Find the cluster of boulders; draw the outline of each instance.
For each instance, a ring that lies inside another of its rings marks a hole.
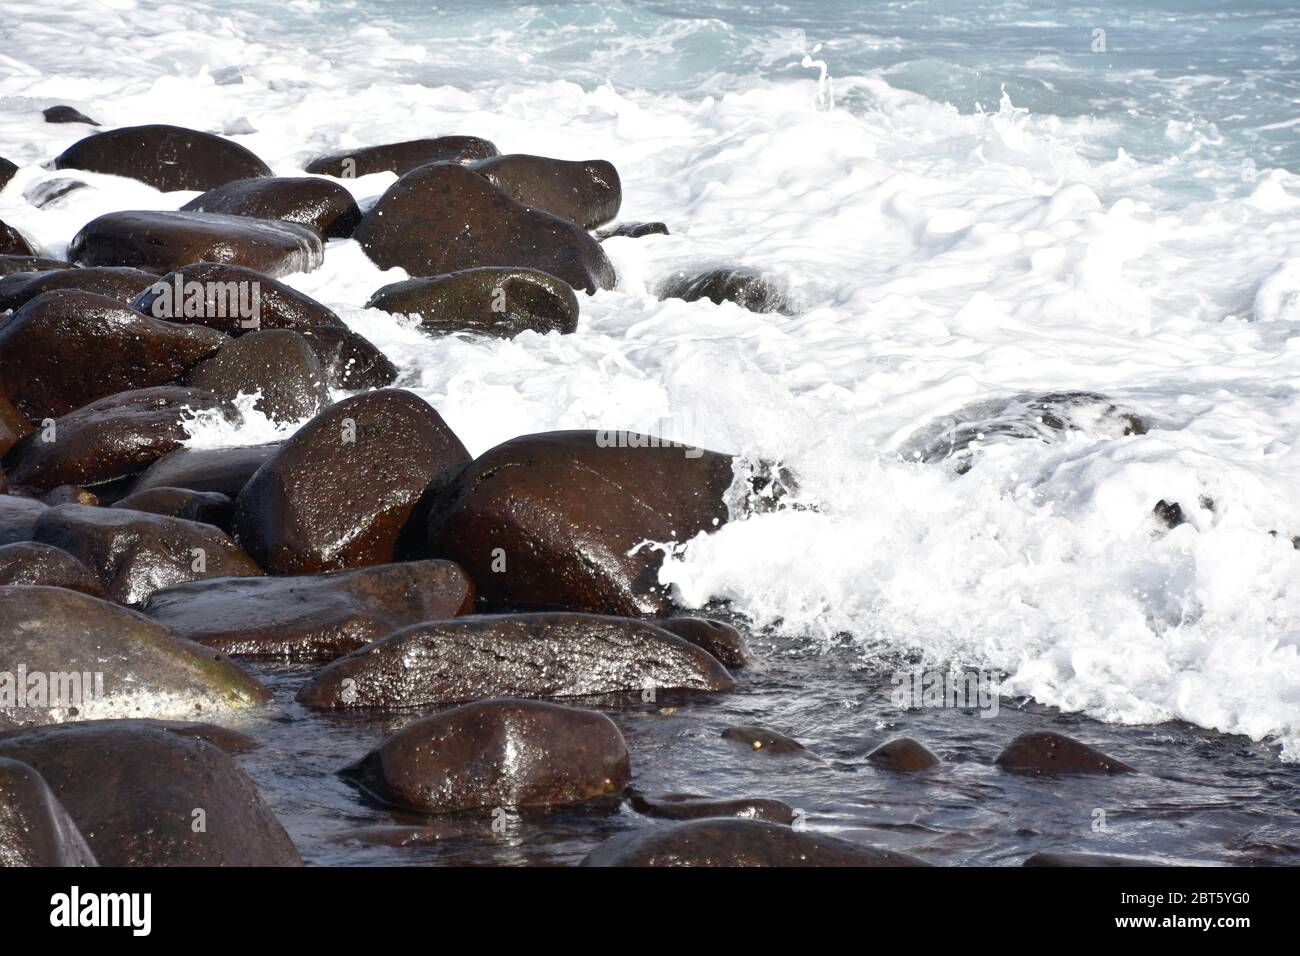
[[[429,333],[573,332],[582,292],[611,288],[616,276],[594,230],[617,216],[622,188],[613,165],[500,154],[491,142],[461,135],[335,153],[306,164],[307,177],[280,178],[242,145],[205,133],[159,125],[96,132],[54,159],[54,167],[134,177],[164,191],[204,191],[178,211],[116,211],[93,220],[70,240],[67,262],[42,259],[20,232],[0,222],[0,847],[0,862],[68,865],[297,864],[294,845],[233,757],[255,743],[210,721],[269,701],[269,690],[232,658],[314,664],[297,697],[305,707],[346,714],[410,714],[417,717],[341,773],[371,802],[427,815],[629,801],[642,814],[675,822],[611,841],[589,864],[739,864],[912,865],[915,859],[803,832],[791,807],[767,798],[729,799],[632,791],[628,746],[612,719],[564,700],[728,691],[749,650],[730,625],[676,614],[658,576],[665,548],[721,526],[737,474],[729,455],[634,436],[614,443],[595,430],[520,436],[475,458],[429,403],[393,385],[398,369],[329,309],[276,278],[319,267],[329,240],[353,237],[380,267],[400,267],[413,277],[375,291],[370,307],[417,315]],[[204,414],[239,424],[239,396],[275,422],[302,425],[280,444],[210,449],[188,448],[187,420]],[[789,297],[758,276],[727,270],[671,280],[664,294],[786,310]],[[1121,770],[1122,765],[1061,742],[1019,741],[1000,760],[1009,770]],[[887,743],[868,758],[888,770],[923,770],[939,760],[907,740]],[[363,212],[339,179],[385,171],[401,178]],[[738,727],[724,735],[755,750],[797,754],[800,744],[760,728]],[[602,235],[655,235],[663,224],[623,224]],[[370,834],[394,844],[437,838],[424,831]],[[0,189],[14,170],[0,161]],[[50,122],[89,122],[60,112]]]

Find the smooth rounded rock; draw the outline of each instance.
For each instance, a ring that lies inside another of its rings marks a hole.
[[[301,332],[320,326],[346,327],[338,315],[317,301],[254,269],[222,262],[199,262],[168,273],[140,292],[133,302],[133,307],[148,315],[168,321],[203,325],[234,337],[265,329],[290,329]]]
[[[328,660],[350,652],[410,624],[469,613],[473,608],[473,584],[459,567],[444,561],[415,561],[307,576],[227,578],[183,584],[153,593],[142,612],[183,637],[237,656],[302,660]]]
[[[716,659],[683,640],[645,622],[623,618],[558,612],[510,615],[472,615],[452,620],[431,621],[405,628],[332,662],[301,689],[297,700],[314,709],[395,711],[500,696],[535,698],[583,697],[623,692],[722,691],[732,689],[733,681]]]
[[[84,266],[128,266],[162,274],[198,262],[218,262],[244,266],[274,277],[315,270],[323,263],[324,249],[322,235],[312,227],[287,222],[209,213],[153,210],[111,212],[87,223],[69,244],[68,256],[74,263]]]
[[[0,867],[85,867],[98,865],[93,854],[73,820],[36,770],[26,764],[7,758],[0,758]]]
[[[217,492],[234,500],[256,471],[279,451],[280,442],[260,445],[209,449],[184,447],[176,449],[156,460],[137,478],[131,489],[132,495],[159,488],[181,488],[196,492]]]
[[[777,800],[761,798],[713,798],[690,794],[659,794],[651,796],[632,791],[629,795],[629,801],[636,812],[652,817],[675,820],[684,820],[731,817],[766,821],[774,823],[789,824],[795,820],[795,811],[788,804]]]
[[[644,542],[680,543],[719,527],[729,516],[723,497],[733,481],[731,458],[717,453],[656,443],[645,436],[616,432],[568,431],[519,437],[487,451],[463,471],[436,503],[429,518],[428,555],[456,561],[471,574],[487,607],[550,607],[633,616],[665,614],[669,600],[657,578],[663,554]]]
[[[736,628],[721,621],[696,617],[683,616],[657,619],[654,624],[707,651],[724,665],[733,669],[745,667],[750,661],[750,651],[744,638]]]
[[[923,745],[911,738],[901,737],[887,742],[877,747],[868,754],[866,760],[883,769],[898,772],[911,772],[929,769],[940,764],[940,759]]]
[[[433,276],[470,268],[493,266],[522,267],[548,272],[573,287],[591,292],[614,287],[615,271],[597,241],[575,224],[518,202],[466,167],[451,163],[440,163],[414,169],[392,186],[366,214],[353,234],[371,260],[384,269],[400,267],[413,276]]]
[[[603,160],[569,161],[527,154],[509,154],[472,162],[469,167],[517,201],[572,222],[585,229],[592,229],[612,220],[618,213],[622,196],[620,177],[613,164]]]
[[[74,720],[149,717],[187,718],[254,707],[270,700],[268,689],[223,655],[176,637],[164,627],[126,608],[68,589],[36,586],[0,586],[0,673],[0,731]]]
[[[740,744],[755,752],[777,755],[792,755],[809,753],[803,744],[794,739],[762,727],[750,725],[739,725],[725,728],[721,734],[723,738]]]
[[[230,497],[218,492],[201,492],[183,488],[161,486],[132,493],[114,502],[110,507],[154,514],[211,525],[227,533],[233,529],[234,502]]]
[[[331,386],[348,391],[383,388],[393,383],[398,378],[398,370],[394,363],[367,339],[352,330],[343,327],[318,326],[299,330],[316,354]]]
[[[136,179],[164,192],[184,190],[210,190],[233,180],[273,175],[270,168],[246,148],[232,141],[205,132],[167,125],[146,125],[115,129],[86,137],[65,150],[54,162],[55,168],[84,170]]]
[[[622,735],[612,721],[603,714],[534,701],[499,699],[464,705],[409,724],[342,774],[370,796],[386,804],[428,813],[443,813],[478,808],[525,808],[567,806],[619,794],[630,777],[628,754]]]
[[[30,541],[37,520],[49,508],[44,503],[35,498],[21,497],[9,494],[0,494],[0,546],[17,542]]]
[[[32,539],[63,549],[92,569],[111,598],[121,604],[135,605],[143,603],[153,592],[180,583],[219,577],[260,575],[263,571],[225,533],[209,525],[144,512],[70,504],[51,508],[37,520]]]
[[[402,530],[427,492],[470,461],[467,451],[433,408],[413,393],[400,390],[383,390],[355,395],[329,408],[295,433],[244,487],[236,501],[236,537],[261,565],[274,574],[311,573],[392,562]]]
[[[9,256],[34,257],[38,254],[27,238],[15,228],[0,219],[0,255]]]
[[[14,405],[33,419],[62,416],[99,399],[128,390],[147,388],[168,382],[219,348],[228,338],[212,329],[157,320],[108,297],[77,290],[58,290],[41,294],[28,302],[0,327],[0,380]]]
[[[1039,731],[1021,734],[1010,742],[995,761],[997,766],[1006,771],[1028,775],[1077,774],[1118,774],[1135,772],[1133,768],[1074,739],[1052,732]]]
[[[427,278],[415,278],[386,286],[375,292],[365,306],[396,314],[419,315],[421,329],[436,335],[466,332],[509,338],[529,330],[544,334],[551,331],[567,334],[576,331],[579,314],[578,299],[568,284],[546,273],[535,270],[506,268],[478,268]]]
[[[30,273],[18,273],[0,278],[0,311],[20,308],[32,299],[44,293],[59,290],[73,289],[108,297],[126,305],[144,290],[158,281],[158,277],[142,270],[124,267],[91,267],[87,268],[62,268]]]
[[[227,753],[201,739],[189,739],[156,727],[142,727],[114,720],[36,729],[0,739],[0,755],[27,762],[41,774],[79,828],[102,866],[295,866],[301,862],[292,842],[248,777]]]
[[[66,105],[57,105],[44,109],[42,113],[46,122],[55,124],[76,123],[94,126],[101,125],[72,106]]]
[[[183,378],[187,385],[209,391],[222,400],[233,401],[240,395],[259,395],[252,407],[276,423],[292,423],[311,418],[330,403],[330,395],[324,373],[314,351],[302,335],[287,329],[271,329],[251,333],[226,341],[217,352],[191,368]]]
[[[789,826],[761,821],[736,819],[714,819],[672,824],[632,831],[610,839],[590,853],[582,862],[581,866],[655,867],[871,867],[926,866],[924,862],[902,853],[874,848],[807,831],[798,831]]]
[[[237,411],[205,391],[174,386],[163,386],[111,394],[41,427],[16,445],[6,459],[14,485],[47,491],[65,485],[91,487],[136,475],[189,438],[184,422],[201,414],[217,416],[234,425],[240,421]]]
[[[453,135],[337,151],[311,160],[304,169],[309,173],[349,179],[381,172],[393,172],[401,176],[418,167],[437,162],[468,162],[498,155],[498,149],[487,140],[472,136]]]
[[[0,545],[0,586],[42,586],[66,588],[106,599],[107,594],[95,573],[83,563],[62,549],[40,542],[24,541]]]
[[[338,184],[318,177],[270,177],[233,181],[203,194],[183,206],[181,210],[243,216],[259,219],[284,221],[314,227],[326,238],[347,238],[360,220],[361,213],[351,193]]]

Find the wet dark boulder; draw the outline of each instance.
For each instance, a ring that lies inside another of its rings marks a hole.
[[[253,407],[273,421],[280,423],[296,422],[312,417],[329,404],[330,396],[324,373],[315,353],[302,335],[287,329],[269,329],[226,340],[216,353],[190,369],[183,378],[187,385],[209,391],[221,399],[232,401],[241,394],[259,393]]]
[[[318,177],[270,177],[232,181],[201,195],[183,206],[181,210],[251,217],[255,219],[284,221],[314,227],[327,239],[349,237],[362,215],[351,193],[338,184]]]
[[[122,604],[139,605],[156,591],[182,582],[221,577],[261,575],[261,568],[241,550],[227,534],[212,526],[150,513],[70,504],[49,509],[37,520],[32,539],[63,549],[91,568],[112,599]]]
[[[302,660],[329,660],[362,647],[390,633],[417,622],[447,618],[473,611],[474,585],[457,565],[441,561],[415,561],[307,576],[226,578],[178,585],[154,593],[142,611],[180,636],[237,656]]]
[[[332,387],[350,391],[365,389],[383,388],[393,383],[398,378],[398,370],[394,363],[366,338],[345,327],[318,326],[299,330],[314,351]]]
[[[489,450],[461,473],[431,511],[427,554],[456,561],[470,573],[488,607],[552,607],[633,616],[665,614],[670,602],[657,579],[663,553],[644,542],[679,543],[720,526],[729,516],[723,498],[733,479],[731,457],[712,452],[679,447],[644,436],[617,432],[572,431],[523,436]]]
[[[107,297],[128,305],[135,297],[158,280],[158,276],[137,269],[121,267],[91,267],[82,269],[62,268],[30,273],[18,273],[0,278],[0,311],[20,308],[32,299],[46,292],[72,289]]]
[[[1078,391],[1064,391],[1049,393],[1025,393],[973,402],[947,415],[940,416],[911,435],[898,450],[899,457],[907,462],[929,463],[942,462],[958,475],[970,470],[986,446],[1024,440],[1055,444],[1076,433],[1110,439],[1145,434],[1150,425],[1140,412],[1097,393]]]
[[[823,835],[763,821],[738,819],[711,819],[666,825],[631,831],[610,839],[590,853],[582,862],[583,866],[651,867],[871,867],[926,866],[922,861],[902,853],[874,848]]]
[[[1030,775],[1073,774],[1118,774],[1135,772],[1133,768],[1078,741],[1060,734],[1040,731],[1021,734],[1009,743],[995,761],[999,768],[1011,772]]]
[[[102,503],[97,494],[83,487],[74,485],[63,485],[41,495],[42,502],[51,507],[68,503],[98,506]]]
[[[180,488],[198,492],[216,492],[235,499],[253,474],[280,449],[279,442],[260,445],[209,449],[179,448],[159,458],[141,474],[131,488],[132,495],[158,488]]]
[[[22,255],[0,254],[0,278],[20,273],[36,272],[60,269],[72,269],[76,267],[71,263],[32,255]]]
[[[34,257],[38,254],[27,238],[22,235],[17,229],[0,220],[0,255],[9,256]]]
[[[568,284],[546,273],[535,270],[512,268],[478,268],[427,278],[416,278],[385,286],[374,293],[365,306],[396,314],[419,315],[421,329],[436,335],[464,332],[511,338],[525,331],[571,333],[576,330],[579,314],[578,299]]]
[[[54,162],[55,168],[83,170],[137,179],[163,192],[186,190],[210,190],[233,180],[272,176],[270,168],[246,148],[234,142],[209,133],[167,125],[147,125],[120,128],[88,136],[69,147]]]
[[[653,222],[631,222],[621,223],[596,230],[596,236],[602,241],[611,238],[641,238],[652,235],[669,235],[669,230],[665,223],[657,221]]]
[[[636,791],[628,793],[630,804],[636,812],[652,817],[675,820],[687,820],[731,817],[764,821],[790,825],[796,818],[794,809],[782,801],[763,798],[715,798],[696,795],[671,793],[648,796]]]
[[[254,475],[236,499],[236,533],[242,545],[273,574],[311,573],[392,562],[402,530],[421,501],[471,460],[460,442],[433,408],[413,393],[400,390],[382,390],[355,395],[331,407],[304,426]]]
[[[62,549],[41,542],[24,541],[0,545],[0,586],[37,586],[58,587],[82,592],[95,597],[106,599],[107,595],[96,574],[83,563]]]
[[[217,492],[203,492],[182,488],[160,486],[129,494],[113,503],[110,507],[154,514],[211,525],[227,533],[233,529],[234,503],[230,496]]]
[[[209,393],[173,385],[115,393],[57,419],[20,441],[5,459],[11,483],[44,492],[65,485],[93,487],[135,475],[188,439],[185,421],[201,414],[219,416],[232,423],[239,422],[238,412]]]
[[[35,429],[27,416],[22,413],[0,391],[0,456],[4,455],[21,440],[32,433]]]
[[[92,723],[35,729],[0,739],[0,755],[28,763],[41,774],[86,838],[99,863],[104,866],[294,866],[301,862],[292,842],[250,780],[230,756],[212,744],[132,722],[100,721]]]
[[[690,302],[706,299],[716,304],[732,302],[752,312],[791,314],[793,310],[787,291],[759,273],[748,269],[716,269],[697,274],[680,271],[674,274],[659,287],[658,296],[661,300],[680,299]]]
[[[354,235],[370,259],[382,268],[401,267],[413,276],[433,276],[470,268],[493,266],[522,267],[544,271],[581,290],[611,289],[616,279],[613,267],[597,241],[573,223],[520,203],[465,166],[444,163],[420,167],[397,181],[364,216]]]
[[[661,618],[653,622],[659,627],[672,633],[705,650],[727,667],[733,669],[745,667],[749,663],[750,653],[746,641],[736,628],[721,621],[695,617],[681,617]]]
[[[49,507],[37,499],[6,494],[0,494],[0,546],[18,542],[30,541],[37,520]]]
[[[64,415],[97,400],[124,391],[163,385],[218,349],[228,337],[208,328],[157,320],[108,297],[73,289],[45,292],[25,304],[0,326],[0,381],[14,405],[34,420]]]
[[[42,110],[45,121],[53,124],[76,123],[94,126],[101,125],[73,107],[66,105],[57,105]]]
[[[929,769],[940,764],[939,758],[923,745],[912,738],[900,737],[882,744],[871,751],[865,759],[882,769],[898,772],[909,772]]]
[[[452,620],[430,621],[402,629],[331,663],[301,690],[297,700],[314,709],[364,709],[395,711],[500,696],[531,698],[583,697],[623,692],[726,691],[734,684],[717,660],[693,645],[645,622],[605,616],[556,612],[512,615],[472,615]]]
[[[305,167],[307,173],[350,179],[381,172],[393,172],[401,176],[418,167],[437,162],[465,163],[498,155],[498,149],[487,140],[472,136],[454,135],[338,151],[311,160]]]
[[[358,762],[341,772],[371,798],[386,804],[427,813],[443,813],[479,808],[531,808],[565,806],[616,796],[627,783],[630,775],[628,753],[622,734],[605,714],[534,701],[498,699],[464,705],[407,725]]]
[[[0,157],[0,190],[4,189],[17,171],[18,167],[10,160]]]
[[[618,214],[622,197],[620,177],[613,164],[603,160],[569,161],[527,154],[509,154],[472,162],[469,167],[515,200],[569,221],[585,229],[592,229],[610,221]]]
[[[346,327],[338,315],[317,301],[254,269],[222,262],[201,262],[172,271],[141,292],[132,303],[135,309],[159,319],[202,325],[235,336],[266,329],[289,329],[301,332],[320,326]]]
[[[7,758],[0,758],[0,867],[81,867],[96,866],[97,862],[73,820],[36,770],[26,764]]]
[[[721,738],[741,744],[752,751],[776,755],[803,755],[809,753],[803,744],[794,739],[762,727],[750,725],[738,725],[725,728],[721,733]]]
[[[224,656],[172,635],[166,628],[126,608],[65,588],[33,586],[0,586],[0,662],[26,686],[6,688],[13,693],[0,694],[0,731],[72,720],[147,716],[185,718],[258,706],[271,699],[265,687]]]
[[[69,259],[81,266],[128,266],[163,274],[198,262],[218,262],[244,266],[274,277],[315,270],[324,262],[324,240],[315,228],[287,222],[209,213],[155,210],[111,212],[91,221],[80,230],[69,245]]]

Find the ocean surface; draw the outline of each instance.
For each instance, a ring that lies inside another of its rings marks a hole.
[[[23,167],[0,197],[0,215],[58,255],[85,221],[116,208],[176,208],[194,196],[82,172],[90,186],[38,210],[26,198],[40,182],[68,174],[40,167],[88,129],[42,122],[40,108],[67,102],[108,126],[165,122],[228,134],[288,176],[328,149],[455,133],[486,136],[504,151],[613,160],[623,178],[623,221],[664,220],[671,235],[606,241],[619,286],[583,300],[576,335],[430,339],[407,320],[360,308],[374,290],[405,275],[376,269],[353,241],[331,242],[323,269],[287,281],[329,305],[400,364],[400,383],[431,401],[474,454],[519,434],[565,428],[632,428],[782,466],[797,482],[779,509],[737,520],[673,553],[662,574],[684,606],[724,613],[751,633],[760,658],[731,697],[624,714],[641,787],[784,797],[830,828],[874,828],[870,837],[942,862],[1015,862],[1032,849],[1087,849],[1188,862],[1295,861],[1300,726],[1300,410],[1300,7],[1282,2],[1071,2],[497,3],[337,0],[149,2],[145,0],[0,0],[0,154]],[[284,708],[262,725],[270,746],[248,764],[312,862],[356,860],[329,839],[358,800],[331,772],[382,737],[384,726],[309,718],[292,704],[294,670],[267,668]],[[1045,727],[1070,732],[1155,775],[1080,798],[1007,781],[986,766],[1014,732]],[[1078,391],[1104,395],[1059,429],[1015,439],[989,426],[968,471],[916,453],[947,416],[995,422],[1008,398]],[[983,669],[1003,675],[1001,717],[888,709],[888,677],[901,662]],[[755,268],[790,290],[791,316],[654,296],[667,274],[722,265]],[[496,846],[494,861],[573,861],[610,829],[637,823],[620,818],[538,826]],[[715,740],[718,727],[742,719],[796,735],[824,756],[819,771],[754,763]],[[920,737],[954,765],[943,780],[891,785],[860,762],[866,749],[899,731]],[[252,443],[275,437],[276,428],[255,418],[236,431],[196,422],[194,444]],[[1130,826],[1099,842],[1089,812],[1110,805]],[[346,182],[362,202],[378,196],[395,178],[386,173]],[[363,862],[422,861],[431,851],[382,849]],[[1171,529],[1152,513],[1157,502],[1178,503],[1185,522]]]

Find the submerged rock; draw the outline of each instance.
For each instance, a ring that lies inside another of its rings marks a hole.
[[[606,227],[596,231],[597,237],[602,241],[611,238],[641,238],[652,235],[669,235],[669,229],[664,222],[654,221],[656,222],[628,222]]]
[[[183,206],[181,210],[243,216],[258,219],[283,221],[314,227],[326,238],[344,238],[349,237],[362,216],[356,202],[348,191],[338,184],[316,177],[270,177],[232,181],[203,194]]]
[[[433,276],[476,267],[498,266],[534,268],[552,274],[575,288],[591,292],[614,287],[614,269],[597,241],[574,223],[520,203],[465,166],[449,163],[418,167],[395,183],[365,215],[353,234],[372,261],[384,269],[401,267],[413,276]]]
[[[725,728],[721,734],[722,738],[739,743],[754,751],[778,755],[805,754],[809,752],[803,745],[794,739],[765,728],[751,725],[739,725]]]
[[[258,395],[253,407],[274,422],[292,423],[313,417],[330,403],[330,395],[325,376],[315,353],[302,335],[287,329],[273,329],[251,333],[225,342],[216,353],[189,370],[184,377],[186,384],[212,392],[220,399],[233,401],[241,394]]]
[[[882,744],[870,752],[867,756],[868,761],[883,769],[899,772],[907,772],[923,770],[939,765],[941,760],[923,745],[911,738],[901,737]]]
[[[134,722],[106,721],[85,724],[43,728],[0,738],[0,755],[28,763],[42,775],[77,825],[102,866],[293,866],[301,862],[295,847],[251,781],[230,756],[212,744]]]
[[[1039,394],[1023,393],[1009,397],[976,401],[949,415],[941,416],[913,434],[899,450],[900,459],[922,463],[945,462],[959,475],[969,471],[983,447],[1009,441],[1030,439],[1048,443],[1062,440],[1070,434],[1079,432],[1111,438],[1147,433],[1148,425],[1141,415],[1097,393],[1076,391]]]
[[[630,777],[628,754],[623,737],[612,721],[603,714],[534,701],[498,699],[464,705],[409,724],[357,763],[341,772],[370,796],[386,804],[429,813],[443,813],[476,808],[528,808],[572,805],[618,794]]]
[[[628,794],[633,810],[648,816],[676,820],[686,820],[731,817],[764,821],[790,825],[795,819],[795,811],[789,805],[777,800],[760,798],[712,798],[689,794],[663,794],[648,796],[634,791]]]
[[[393,172],[401,176],[418,167],[437,162],[469,162],[498,155],[498,150],[490,141],[473,136],[455,135],[337,151],[314,159],[305,166],[305,171],[314,174],[349,179],[381,172]]]
[[[57,105],[44,109],[42,113],[46,122],[55,124],[72,123],[77,123],[95,126],[101,125],[73,107],[66,105]]]
[[[489,450],[463,471],[433,508],[429,522],[428,554],[456,561],[471,574],[484,601],[491,607],[550,607],[635,616],[664,614],[668,600],[657,579],[663,553],[645,542],[680,543],[717,528],[729,517],[723,498],[733,479],[731,458],[714,452],[663,445],[649,448],[646,436],[590,431],[568,431],[520,437]]]
[[[0,380],[15,406],[34,419],[62,416],[97,400],[124,391],[162,385],[218,349],[227,338],[214,330],[153,319],[109,297],[72,289],[46,292],[27,302],[0,328]]]
[[[61,268],[35,272],[22,272],[0,278],[0,311],[20,308],[32,299],[46,292],[72,289],[107,297],[127,305],[141,292],[159,280],[157,276],[139,269],[120,267],[90,267],[86,268]]]
[[[10,477],[15,485],[46,491],[63,485],[94,486],[135,475],[189,438],[184,421],[201,413],[216,414],[233,423],[240,421],[237,411],[207,392],[171,385],[112,394],[59,418],[19,442],[9,455]]]
[[[370,709],[393,711],[499,696],[535,698],[581,697],[631,691],[726,691],[734,685],[724,668],[706,652],[646,622],[605,616],[558,612],[510,615],[473,615],[453,620],[431,621],[405,628],[331,663],[299,691],[298,700],[313,709]]]
[[[374,293],[365,306],[399,314],[419,315],[422,330],[435,334],[448,334],[461,331],[510,338],[525,331],[571,333],[576,330],[579,314],[578,299],[568,284],[544,272],[519,268],[476,268],[429,278],[415,278],[385,286]]]
[[[101,216],[84,226],[70,244],[68,254],[72,262],[85,266],[129,266],[163,274],[201,261],[242,265],[273,277],[314,270],[322,264],[324,255],[323,237],[315,228],[288,222],[209,213],[152,210],[112,212]]]
[[[280,442],[265,445],[243,445],[233,448],[179,448],[161,457],[146,469],[131,487],[131,494],[135,495],[156,488],[185,488],[191,491],[216,492],[234,500],[257,470],[273,458],[280,449]]]
[[[111,598],[121,604],[140,605],[155,591],[183,582],[222,577],[260,575],[263,571],[223,531],[208,525],[144,512],[70,504],[49,509],[36,522],[32,539],[63,549],[92,569]]]
[[[1043,775],[1061,773],[1086,774],[1114,774],[1135,772],[1133,768],[1074,739],[1051,732],[1028,732],[1020,735],[1010,742],[996,760],[997,766],[1006,771],[1031,775]]]
[[[403,390],[383,390],[356,395],[336,404],[304,426],[249,481],[236,500],[236,532],[243,546],[268,570],[276,574],[308,573],[392,562],[400,533],[428,490],[468,463],[470,456],[436,411],[419,397]]]
[[[740,632],[732,626],[716,620],[694,617],[683,616],[654,620],[657,626],[672,633],[705,650],[727,667],[733,669],[746,667],[751,656],[748,646]]]
[[[0,758],[0,867],[80,867],[97,866],[94,856],[74,822],[40,775],[29,765],[7,758]]]
[[[224,578],[178,585],[154,592],[142,611],[183,638],[239,656],[317,660],[333,659],[416,622],[448,618],[473,611],[473,584],[459,567],[444,561],[413,561],[310,576]]]
[[[41,542],[23,541],[0,545],[0,586],[42,586],[66,588],[106,599],[106,593],[97,576],[90,568],[62,549]]]
[[[226,657],[191,642],[178,639],[164,627],[135,612],[85,594],[62,588],[34,586],[0,586],[0,700],[0,731],[76,720],[146,716],[184,718],[257,706],[271,699],[267,689]]]
[[[710,819],[654,827],[625,833],[610,839],[590,853],[582,862],[581,866],[656,867],[867,867],[926,866],[922,861],[902,853],[874,848],[769,822],[738,819]]]
[[[569,161],[527,154],[509,154],[473,162],[468,166],[515,200],[569,221],[585,229],[592,229],[612,220],[618,213],[622,197],[620,177],[613,164],[603,160]]]
[[[66,178],[57,178],[40,181],[32,184],[24,191],[24,196],[33,207],[43,209],[59,205],[63,199],[79,190],[89,188],[88,184],[78,179]]]
[[[731,302],[753,312],[791,314],[793,310],[787,292],[759,273],[746,269],[717,269],[694,275],[679,271],[664,282],[658,292],[659,299],[680,299],[690,302],[707,299],[715,304]]]
[[[243,146],[209,133],[167,125],[147,125],[120,128],[88,136],[69,147],[53,162],[57,169],[78,169],[137,179],[161,191],[210,190],[233,180],[273,175],[270,168]]]

